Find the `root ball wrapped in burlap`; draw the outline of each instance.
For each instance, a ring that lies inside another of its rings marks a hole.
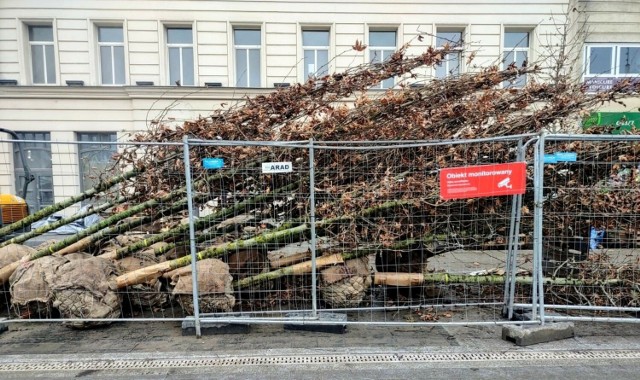
[[[14,312],[19,318],[49,318],[52,316],[53,298],[51,287],[56,272],[59,267],[68,261],[60,256],[47,256],[37,260],[21,263],[11,276],[9,280],[10,285],[11,305]]]
[[[230,311],[235,304],[235,300],[231,283],[233,279],[229,272],[229,266],[221,260],[215,259],[207,259],[197,262],[197,280],[199,295],[198,301],[199,301],[200,312],[205,313]],[[172,294],[175,295],[184,312],[188,315],[192,315],[194,310],[193,303],[193,291],[191,265],[179,269],[171,273],[171,282],[174,287]]]
[[[118,273],[114,264],[107,260],[91,256],[82,260],[71,260],[58,267],[51,288],[54,300],[53,306],[59,310],[62,318],[77,319],[91,319],[116,318],[121,315],[121,302],[116,286],[115,279]],[[66,324],[74,328],[85,328],[107,324],[111,322],[75,321]]]
[[[4,267],[21,259],[26,256],[37,252],[37,250],[33,248],[24,245],[14,244],[10,244],[0,248],[0,268]]]
[[[372,283],[371,270],[368,257],[360,258],[349,260],[342,264],[327,268],[321,271],[321,284],[320,289],[323,300],[332,307],[336,308],[351,307],[356,307],[361,303]]]
[[[161,291],[162,284],[158,277],[154,277],[141,284],[130,286],[126,288],[126,295],[129,305],[149,309],[155,309],[163,307],[168,301],[168,293]],[[161,260],[155,257],[152,251],[146,251],[137,253],[131,256],[118,260],[116,265],[120,273],[125,273],[140,269],[160,262]]]

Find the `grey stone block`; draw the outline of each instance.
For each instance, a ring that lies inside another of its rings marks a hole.
[[[6,322],[6,318],[0,318],[0,334],[5,332],[8,331],[8,325]]]
[[[223,323],[211,321],[200,321],[200,327],[201,335],[235,334],[244,334],[249,333],[251,327],[247,324],[233,323]],[[182,336],[196,335],[195,324],[195,320],[189,319],[182,322]]]
[[[547,323],[543,325],[507,325],[502,327],[502,339],[508,341],[512,342],[519,346],[525,346],[553,341],[575,337],[574,328],[574,324],[570,322],[555,322],[553,323]]]
[[[317,313],[317,319],[311,319],[302,323],[284,323],[284,330],[295,330],[332,333],[338,334],[342,334],[346,332],[346,324],[347,318],[347,314],[331,313]],[[311,313],[290,313],[285,316],[288,318],[302,319],[303,318],[311,318]],[[324,322],[319,324],[315,321]]]

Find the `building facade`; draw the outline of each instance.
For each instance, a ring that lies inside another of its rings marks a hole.
[[[54,2],[31,0],[0,0],[0,126],[18,132],[28,143],[28,159],[37,179],[28,198],[32,208],[39,208],[88,188],[95,179],[89,173],[104,166],[115,146],[100,144],[124,139],[127,133],[146,129],[151,121],[159,118],[176,123],[206,114],[223,103],[230,104],[251,96],[305,80],[308,76],[340,71],[367,62],[383,60],[404,43],[411,43],[408,54],[417,54],[427,46],[461,41],[464,47],[458,54],[450,54],[441,67],[419,71],[417,81],[470,71],[489,64],[534,61],[561,40],[558,25],[563,25],[568,11],[579,6],[594,14],[586,22],[594,24],[580,62],[588,62],[584,81],[595,81],[591,73],[617,78],[636,74],[640,41],[638,1],[500,0],[471,2],[464,0],[383,1],[379,0],[325,1],[280,0],[274,1],[156,0],[69,0]],[[12,143],[0,143],[0,193],[16,193],[24,173]],[[626,9],[628,35],[620,39],[607,20],[616,18],[612,5]],[[409,78],[391,78],[377,85],[380,90],[390,89]],[[351,48],[358,40],[369,47],[361,52]],[[616,64],[622,56],[629,57],[630,68]],[[608,55],[614,72],[604,72]],[[466,55],[472,51],[476,58],[467,65]],[[525,76],[512,85],[521,86],[528,80]],[[75,141],[94,144],[49,144]]]

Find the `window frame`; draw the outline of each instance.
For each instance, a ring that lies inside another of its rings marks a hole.
[[[93,187],[88,185],[85,189],[85,182],[88,176],[93,173],[85,173],[83,170],[83,155],[92,152],[111,151],[114,155],[118,150],[117,144],[112,144],[118,141],[118,136],[117,132],[111,131],[105,132],[75,132],[76,141],[79,143],[78,146],[77,156],[78,162],[78,171],[80,190],[85,191]],[[96,141],[88,140],[84,140],[82,136],[105,136],[109,138],[109,140],[102,140]],[[112,141],[112,136],[116,137]]]
[[[262,87],[263,81],[262,55],[263,35],[263,31],[261,27],[248,26],[241,25],[232,27],[232,44],[234,63],[233,71],[235,75],[234,86],[240,88],[258,88]],[[236,43],[236,31],[255,31],[259,32],[260,45],[244,45]],[[259,77],[257,85],[251,84],[250,51],[253,50],[257,50],[259,60],[257,65],[259,72]],[[246,50],[245,55],[243,58],[245,60],[247,73],[244,77],[246,81],[246,85],[242,85],[239,83],[240,79],[240,74],[238,68],[238,64],[240,57],[238,53],[239,49]]]
[[[583,81],[585,78],[602,77],[624,78],[631,77],[637,77],[640,73],[620,73],[619,66],[619,60],[621,57],[621,49],[626,48],[636,48],[640,49],[640,43],[585,43],[583,65]],[[603,74],[591,73],[591,64],[590,53],[592,48],[602,48],[604,47],[608,47],[612,49],[611,65],[611,73]]]
[[[27,163],[29,170],[34,177],[34,181],[28,186],[32,189],[28,191],[25,200],[29,205],[29,211],[34,212],[55,203],[55,191],[53,170],[51,132],[29,131],[15,131],[22,145],[22,149],[26,160],[30,160],[31,152],[36,151],[45,153],[36,155],[45,158],[46,163],[42,161],[37,162],[44,165],[36,165],[32,162]],[[14,161],[14,166],[13,171],[16,194],[21,195],[23,180],[25,177],[25,165],[18,157],[20,150],[14,141],[12,148],[12,153]],[[42,178],[49,178],[50,186],[46,187],[42,186],[43,183]],[[26,140],[38,141],[40,142],[22,142]],[[49,194],[48,198],[43,194]]]
[[[95,26],[95,38],[97,49],[97,65],[98,69],[97,72],[100,85],[105,86],[124,86],[128,84],[128,68],[127,61],[126,38],[126,31],[124,23],[114,24],[109,24],[97,23]],[[105,83],[104,81],[102,69],[102,46],[110,47],[111,55],[111,62],[112,68],[111,73],[114,83]],[[117,28],[119,27],[122,31],[122,42],[100,42],[100,28]],[[123,70],[124,83],[115,83],[115,65],[114,47],[123,47]]]
[[[399,36],[400,34],[397,28],[369,27],[367,35],[369,55],[368,63],[373,62],[373,53],[379,53],[381,58],[384,56],[384,52],[389,52],[393,53],[398,50]],[[372,45],[371,36],[372,31],[373,33],[382,32],[393,32],[395,35],[395,46],[376,45]],[[385,80],[371,87],[371,89],[377,89],[386,90],[395,87],[396,83],[396,78],[392,77]],[[389,80],[393,81],[391,85],[385,88],[385,82]],[[385,62],[381,59],[380,62]]]
[[[443,77],[438,76],[438,70],[434,65],[433,74],[434,78],[440,79],[444,79],[451,76],[458,76],[463,73],[463,64],[462,55],[464,51],[463,45],[455,47],[455,52],[446,54],[442,61],[446,75]],[[443,49],[443,46],[438,45],[439,33],[460,33],[460,44],[464,44],[465,36],[466,31],[464,27],[436,27],[435,38],[436,49]],[[449,55],[457,55],[457,60],[458,64],[456,73],[452,73],[452,69],[450,66],[451,60],[450,62]]]
[[[330,54],[331,50],[331,29],[322,27],[306,27],[304,25],[301,29],[301,34],[302,62],[303,68],[301,72],[302,76],[302,83],[312,77],[316,78],[328,75],[330,68],[329,64],[331,60]],[[328,45],[305,45],[304,40],[304,32],[323,32],[327,34]],[[308,66],[306,60],[306,51],[314,51],[314,63],[316,70],[312,73],[306,74]],[[326,51],[327,59],[326,63],[319,67],[318,64],[318,51]],[[322,73],[318,74],[322,69]]]
[[[501,60],[504,70],[512,63],[517,63],[518,52],[526,52],[526,61],[531,61],[532,57],[531,54],[533,50],[532,45],[534,30],[529,28],[515,27],[504,27],[502,35],[502,43],[501,50],[502,48]],[[506,35],[509,33],[527,33],[527,47],[506,47]],[[526,86],[529,80],[528,76],[526,73],[515,78],[514,81],[509,81],[503,82],[503,88],[522,88]],[[513,61],[507,62],[506,57],[507,53],[513,53]],[[517,83],[519,78],[524,78],[524,81],[521,85]]]
[[[180,86],[195,86],[197,82],[196,75],[196,68],[197,64],[196,57],[196,44],[194,43],[195,37],[193,25],[189,24],[185,25],[164,25],[165,51],[167,68],[166,72],[167,76],[167,81],[169,86],[178,86],[178,85],[171,77],[171,48],[179,48],[179,68],[180,78],[178,79],[180,82]],[[191,31],[191,43],[169,43],[169,31],[174,29],[187,29]],[[184,60],[183,49],[191,47],[192,60],[193,64],[192,69],[192,83],[185,83],[184,78]]]
[[[30,76],[30,83],[34,85],[57,85],[58,83],[57,56],[56,45],[56,29],[53,21],[39,21],[35,22],[25,22],[25,28],[27,48],[28,64]],[[43,72],[44,82],[35,82],[35,76],[34,57],[32,47],[35,46],[42,46],[43,56]],[[30,33],[32,27],[47,27],[51,28],[52,37],[51,41],[42,41],[36,40],[32,41]],[[53,68],[53,82],[48,81],[47,67],[48,67],[46,50],[46,46],[52,46],[51,61]]]

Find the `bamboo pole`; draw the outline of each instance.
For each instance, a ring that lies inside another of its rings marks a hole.
[[[56,212],[64,209],[74,204],[93,197],[98,194],[141,173],[143,170],[134,170],[112,178],[106,181],[100,183],[94,187],[78,195],[74,196],[50,206],[46,207],[41,210],[26,217],[10,225],[0,228],[0,237],[4,236],[23,228]]]
[[[298,184],[292,183],[278,189],[272,193],[259,195],[245,200],[231,207],[227,207],[217,211],[205,217],[197,219],[194,223],[195,230],[199,230],[208,225],[214,223],[221,221],[225,218],[238,212],[238,211],[245,210],[252,205],[264,201],[273,196],[292,189]],[[108,253],[100,256],[110,259],[120,259],[158,242],[166,240],[183,234],[187,232],[189,228],[189,224],[183,224],[163,233],[155,235],[120,249],[113,253]],[[174,247],[168,248],[164,247],[164,252]]]
[[[116,204],[122,203],[125,199],[121,197],[112,202],[107,202],[101,205],[94,207],[92,207],[86,211],[81,213],[75,214],[69,217],[61,219],[53,223],[48,224],[32,230],[15,237],[4,242],[0,243],[0,248],[1,248],[10,244],[20,244],[30,239],[73,222],[79,219],[101,212]]]
[[[244,240],[235,241],[212,247],[197,253],[197,260],[219,257],[228,252],[240,249],[244,249],[256,246],[280,241],[306,232],[309,228],[308,224],[304,224],[286,230],[270,233],[266,233],[256,237]],[[167,272],[191,264],[191,254],[187,256],[136,270],[117,277],[116,282],[118,288],[122,288],[133,285],[143,283],[152,277],[157,277]]]
[[[410,273],[376,272],[374,275],[374,285],[380,285],[403,286],[418,286],[424,283],[432,283],[455,284],[461,283],[466,284],[495,285],[503,285],[505,280],[504,275],[479,275],[459,274],[437,273]],[[548,286],[583,286],[606,285],[622,285],[632,282],[629,280],[616,278],[601,280],[580,279],[556,277],[543,277],[543,283]],[[530,276],[516,276],[515,279],[517,284],[531,285],[534,279]]]

